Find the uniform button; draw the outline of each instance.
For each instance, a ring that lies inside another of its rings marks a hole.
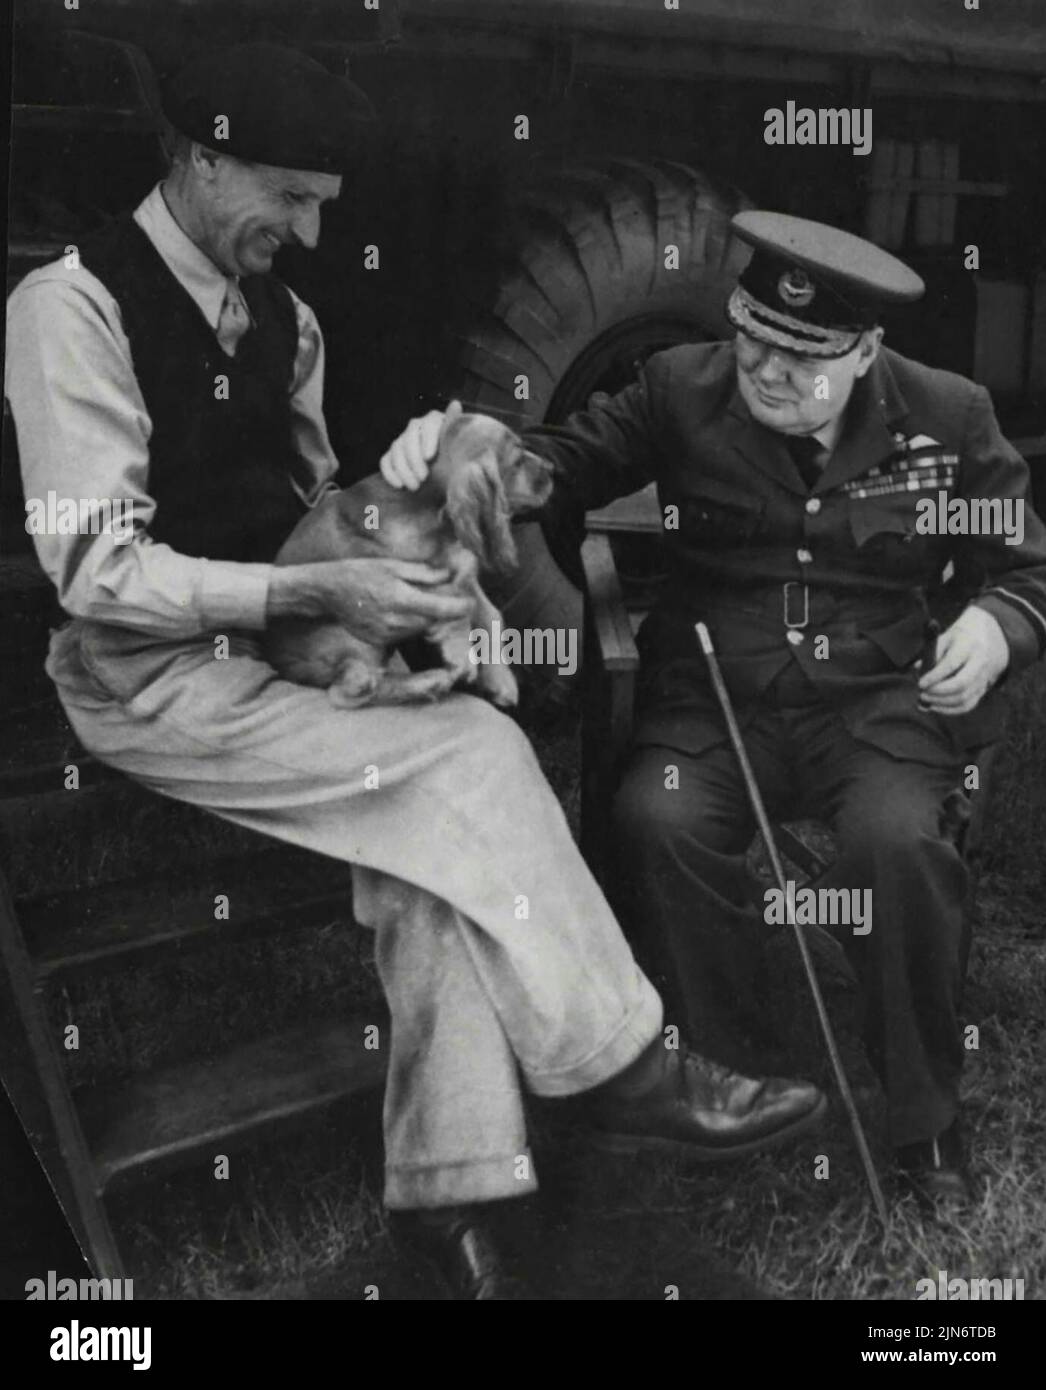
[[[800,564],[808,564],[812,563],[813,559],[812,553],[806,549],[799,549],[797,552],[797,558]]]
[[[818,498],[810,498],[805,505],[806,512],[811,515],[816,515],[821,510],[821,500]]]
[[[788,641],[794,646],[801,644],[804,639],[804,633],[796,629],[788,629],[786,635]]]

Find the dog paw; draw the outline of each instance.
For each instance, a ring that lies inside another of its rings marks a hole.
[[[369,668],[353,667],[343,672],[328,689],[328,699],[335,708],[350,709],[362,707],[372,700],[379,686],[379,674]]]
[[[497,707],[507,709],[516,707],[519,700],[518,682],[511,670],[504,666],[489,666],[484,669],[479,681],[483,691]]]
[[[447,695],[453,688],[456,678],[456,673],[452,670],[443,668],[424,673],[430,679],[424,688],[424,694],[428,699],[435,700]]]

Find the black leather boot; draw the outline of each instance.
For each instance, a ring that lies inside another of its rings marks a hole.
[[[531,1300],[537,1297],[520,1275],[514,1271],[483,1204],[395,1212],[389,1214],[390,1226],[395,1242],[405,1255],[420,1255],[434,1268],[451,1298],[456,1301]]]
[[[921,1208],[928,1212],[961,1209],[973,1199],[973,1187],[967,1164],[960,1124],[957,1119],[947,1129],[928,1141],[902,1147],[897,1150],[896,1159],[904,1187],[914,1195]]]

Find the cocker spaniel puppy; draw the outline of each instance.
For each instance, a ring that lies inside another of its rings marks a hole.
[[[457,401],[445,413],[437,454],[426,481],[416,492],[391,487],[377,472],[343,491],[328,495],[300,521],[275,558],[278,566],[353,558],[397,558],[449,569],[454,589],[474,595],[473,611],[462,621],[431,627],[419,634],[438,651],[441,665],[434,669],[412,672],[390,669],[391,647],[368,643],[331,619],[279,619],[268,627],[265,640],[266,657],[280,674],[297,683],[327,688],[332,704],[346,708],[436,699],[459,683],[473,686],[502,708],[514,706],[519,695],[515,678],[506,664],[480,664],[469,658],[477,631],[488,632],[499,613],[479,586],[478,571],[505,573],[517,563],[510,521],[513,515],[540,507],[551,491],[551,465],[525,449],[514,433],[492,417],[464,412]]]

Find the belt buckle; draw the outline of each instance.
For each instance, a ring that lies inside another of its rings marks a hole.
[[[794,581],[788,581],[783,584],[783,614],[785,629],[802,629],[809,625],[809,589],[807,584]],[[789,589],[802,588],[802,607],[803,615],[801,621],[792,621],[790,617],[791,603]]]

